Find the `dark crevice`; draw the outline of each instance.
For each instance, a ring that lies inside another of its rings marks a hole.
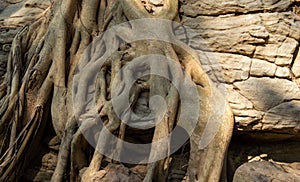
[[[293,56],[291,64],[289,66],[290,70],[292,68],[294,64],[296,59],[299,52],[300,42],[298,42],[298,45],[295,50],[293,54]]]
[[[252,159],[257,156],[261,156],[262,153],[267,155],[264,157],[260,157],[264,159],[263,160],[287,163],[298,162],[300,161],[299,154],[298,142],[290,140],[279,141],[261,142],[263,141],[254,140],[251,138],[247,138],[243,137],[239,134],[235,133],[232,140],[231,144],[230,144],[228,161],[229,177],[230,181],[232,181],[234,173],[238,167]]]
[[[300,2],[292,2],[288,8],[288,11],[291,11],[298,15],[299,15],[300,11]]]

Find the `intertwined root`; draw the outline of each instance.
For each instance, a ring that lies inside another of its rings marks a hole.
[[[158,41],[154,41],[148,44],[154,44],[156,49],[150,50],[144,48],[148,45],[141,41],[131,45],[131,49],[125,49],[123,53],[121,51],[110,57],[104,67],[101,68],[97,78],[96,94],[99,116],[108,118],[106,125],[107,130],[101,130],[98,142],[97,149],[103,149],[107,143],[109,132],[112,133],[119,129],[119,138],[124,140],[125,130],[125,124],[121,122],[119,117],[115,114],[112,102],[110,97],[115,90],[112,83],[115,81],[120,88],[130,87],[126,83],[126,79],[131,79],[134,70],[127,72],[120,69],[127,69],[126,64],[135,58],[130,56],[128,60],[124,54],[135,55],[129,51],[137,52],[136,48],[149,51],[148,54],[153,53],[163,54],[163,56],[171,58],[176,63],[181,65],[186,69],[169,70],[175,67],[169,67],[167,63],[162,60],[159,65],[153,64],[147,68],[155,70],[160,69],[167,73],[172,73],[171,77],[177,81],[180,82],[185,73],[191,76],[201,93],[202,98],[208,98],[200,100],[201,104],[208,105],[212,93],[216,92],[208,78],[204,73],[197,59],[192,52],[188,52],[179,48],[175,48],[170,44]],[[155,75],[151,75],[148,79],[135,84],[133,88],[129,99],[130,103],[129,106],[134,106],[139,96],[143,91],[148,90],[150,99],[153,96],[160,95],[166,101],[167,109],[166,114],[162,117],[162,121],[157,121],[158,123],[155,127],[152,143],[154,143],[169,135],[177,122],[177,118],[180,98],[177,88],[168,80]],[[165,180],[168,172],[169,159],[167,158],[156,162],[150,162],[148,166],[148,171],[144,181],[161,180]],[[89,167],[83,175],[83,181],[91,180],[93,175],[100,169],[103,156],[100,152],[96,150]],[[159,143],[152,146],[149,161],[154,161],[161,156],[170,156],[170,143]],[[122,106],[123,103],[128,103],[125,96],[124,100],[118,103],[125,113],[132,108],[127,108],[126,104]],[[199,121],[199,127],[203,127],[207,119],[207,116],[202,116]],[[123,146],[116,144],[117,155],[120,155],[119,151]],[[122,71],[128,73],[119,78],[117,73]],[[132,120],[131,115],[126,115],[127,120]],[[222,134],[228,135],[231,129],[227,127],[228,131]],[[112,70],[109,76],[105,75],[110,69]],[[216,155],[223,155],[223,150]],[[220,170],[221,163],[215,171]],[[107,77],[110,77],[110,81],[105,81]],[[117,94],[122,95],[122,90]],[[226,149],[226,143],[224,143],[224,149]],[[119,64],[114,66],[114,62]],[[199,144],[194,147],[197,149]],[[212,113],[208,109],[207,112]]]
[[[128,72],[122,70],[123,72],[127,73],[120,78],[118,74],[121,71],[121,63],[124,67],[132,58],[131,56],[127,57],[124,55],[133,55],[132,51],[136,51],[133,47],[140,47],[143,45],[132,45],[131,48],[117,53],[111,56],[102,68],[97,77],[95,94],[97,109],[101,118],[107,118],[106,129],[100,132],[98,143],[96,148],[101,149],[105,148],[106,143],[108,140],[109,132],[112,133],[118,129],[119,137],[122,141],[125,135],[126,121],[121,122],[119,117],[115,113],[111,99],[112,92],[118,92],[114,88],[113,82],[119,85],[117,89],[130,86],[126,85],[126,80],[130,80],[135,70],[132,70]],[[129,103],[127,107],[126,103],[128,102],[125,97],[117,104],[121,104],[120,108],[123,108],[125,115],[123,115],[123,119],[128,120],[134,120],[129,112],[136,103],[139,97],[142,92],[148,91],[151,97],[156,95],[160,95],[166,100],[168,109],[167,110],[167,114],[156,128],[154,134],[153,140],[154,142],[168,135],[174,126],[177,112],[178,100],[179,99],[177,91],[175,87],[171,85],[170,81],[161,78],[155,75],[152,75],[144,81],[140,80],[136,82],[130,92]],[[93,174],[99,170],[101,166],[101,162],[104,156],[96,150],[88,169],[86,171],[83,176],[84,181],[92,179]],[[160,156],[164,155],[167,156],[169,146],[162,145],[164,146],[153,146],[153,151],[151,154],[150,158],[156,158],[155,154]],[[116,143],[116,155],[120,155],[119,151],[122,149],[121,143]],[[165,72],[169,72],[169,68],[166,63]],[[105,80],[110,76],[110,81]],[[156,66],[150,69],[157,69]],[[118,95],[122,95],[122,90]],[[84,123],[81,127],[85,127]],[[161,150],[161,154],[157,153]],[[109,72],[109,75],[104,74]],[[149,116],[149,119],[154,116]],[[161,46],[163,46],[162,42]]]
[[[82,150],[87,144],[82,133],[95,125],[95,120],[86,120],[80,123],[73,109],[83,110],[84,104],[75,105],[73,98],[73,85],[77,85],[78,103],[88,103],[85,93],[80,91],[88,88],[90,78],[97,72],[95,96],[98,118],[106,118],[104,122],[107,130],[102,130],[97,139],[97,148],[105,148],[108,141],[108,134],[117,132],[119,137],[122,141],[126,134],[126,126],[114,112],[112,97],[114,90],[113,82],[120,86],[128,87],[126,79],[132,79],[132,71],[128,70],[127,74],[120,76],[119,72],[135,58],[150,54],[158,54],[171,59],[177,64],[181,64],[183,69],[174,70],[170,76],[179,82],[183,75],[188,74],[197,86],[200,98],[200,116],[194,133],[191,138],[191,152],[189,166],[187,174],[190,181],[205,180],[218,180],[222,166],[222,162],[231,136],[233,119],[229,108],[226,104],[226,111],[221,119],[221,124],[215,137],[209,145],[204,150],[200,147],[199,139],[209,118],[207,114],[215,112],[217,103],[212,104],[214,96],[219,94],[201,67],[197,54],[180,41],[174,45],[160,41],[140,41],[120,46],[119,51],[112,53],[102,45],[94,45],[92,41],[96,36],[101,37],[108,27],[129,20],[144,18],[157,18],[166,19],[171,21],[178,17],[178,1],[174,0],[155,1],[151,0],[83,0],[74,2],[73,0],[54,0],[49,8],[32,24],[23,28],[17,35],[14,40],[9,58],[7,69],[6,82],[0,86],[0,115],[1,119],[0,133],[6,133],[11,136],[4,139],[5,150],[1,151],[0,166],[0,181],[14,180],[13,172],[24,168],[20,162],[28,153],[28,147],[36,138],[37,131],[39,131],[47,120],[47,114],[51,114],[53,126],[57,134],[61,139],[57,165],[51,181],[63,181],[70,165],[71,181],[79,181],[79,171],[89,164],[89,166],[82,176],[83,181],[92,179],[92,175],[100,169],[104,156],[96,150],[90,162]],[[130,92],[129,105],[122,107],[125,113],[133,107],[143,92],[148,92],[150,98],[156,95],[162,96],[166,103],[166,113],[154,130],[153,144],[168,135],[176,125],[180,104],[180,98],[177,88],[171,82],[156,75],[151,75],[146,79],[137,81],[132,87]],[[94,71],[85,73],[78,80],[74,79],[75,72],[81,68],[80,61],[86,49],[92,43],[91,50],[101,50],[103,55],[112,54],[101,67],[97,66],[97,61],[89,68]],[[144,181],[163,180],[168,172],[169,158],[148,164],[148,171]],[[105,36],[104,45],[109,46],[112,42],[121,45],[121,42],[126,42],[126,38],[137,36],[132,32],[125,29],[117,35]],[[150,153],[149,160],[155,159],[160,156],[170,156],[170,148],[169,143],[165,145],[153,145]],[[169,73],[171,68],[163,61],[160,65],[151,65],[147,69],[160,70]],[[175,38],[170,25],[160,31],[171,40]],[[123,145],[117,142],[115,155],[119,155]],[[124,115],[125,120],[131,120],[132,115]],[[149,25],[145,24],[150,33],[153,28]],[[137,28],[135,23],[131,24],[132,29]],[[153,119],[153,115],[149,115],[148,121]],[[118,94],[122,94],[122,90],[117,90]],[[123,100],[120,104],[128,102]]]

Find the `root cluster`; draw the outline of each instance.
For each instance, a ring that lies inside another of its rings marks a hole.
[[[138,107],[143,116],[146,121],[158,120],[152,113],[159,112],[159,108],[151,108],[150,98],[158,95],[166,101],[166,111],[155,126],[152,141],[154,143],[169,135],[178,122],[181,107],[178,88],[173,85],[171,81],[156,75],[151,75],[139,78],[133,85],[127,85],[137,72],[126,66],[134,59],[144,55],[157,54],[168,58],[181,66],[178,70],[163,61],[159,64],[139,65],[141,71],[157,70],[178,82],[183,82],[182,78],[189,76],[194,83],[199,94],[200,114],[196,128],[190,139],[191,145],[189,166],[187,174],[188,180],[193,181],[211,180],[218,181],[222,169],[224,156],[231,136],[233,121],[231,111],[224,99],[224,113],[218,118],[220,125],[215,137],[205,149],[201,148],[199,140],[210,117],[218,103],[212,102],[215,97],[222,97],[201,67],[197,54],[186,45],[178,40],[177,45],[158,40],[126,42],[127,38],[136,36],[130,28],[113,35],[104,35],[105,31],[114,25],[124,22],[144,18],[158,18],[172,21],[178,18],[178,1],[172,0],[157,1],[123,0],[54,0],[49,8],[33,23],[24,27],[14,39],[8,62],[6,80],[0,87],[0,131],[3,144],[0,153],[0,181],[15,180],[19,177],[11,174],[21,172],[29,161],[21,162],[29,153],[31,147],[42,134],[49,117],[57,135],[61,140],[56,168],[52,177],[52,181],[64,181],[66,177],[71,181],[92,181],[95,173],[100,170],[105,156],[96,149],[90,161],[82,149],[89,145],[82,134],[96,125],[100,118],[105,126],[95,137],[96,147],[104,149],[109,142],[109,134],[114,133],[120,140],[124,140],[126,133],[126,121],[136,121],[135,115],[128,111]],[[144,181],[165,180],[167,176],[170,157],[150,163]],[[148,160],[170,155],[170,143],[164,144],[159,143],[152,146]],[[87,94],[91,84],[95,87],[93,98],[95,102],[95,109],[92,116],[98,115],[91,118],[88,112],[84,114],[85,109],[91,102]],[[122,118],[115,112],[113,100],[116,97],[124,98],[122,94],[129,92],[129,99],[119,102],[122,114]],[[175,39],[170,24],[159,32],[171,39]],[[115,147],[115,155],[119,156],[123,144],[116,142]],[[117,51],[111,52],[108,47],[113,44],[118,45]],[[75,75],[83,69],[90,70],[73,79]],[[101,44],[94,44],[92,40],[103,37]],[[86,50],[92,51],[90,55],[84,58]],[[146,98],[145,105],[141,104],[141,98]],[[145,30],[151,32],[151,26],[147,26]],[[96,72],[95,82],[90,83]],[[136,28],[135,24],[131,24],[131,29]],[[99,65],[99,59],[103,64]],[[80,60],[90,60],[85,62]]]

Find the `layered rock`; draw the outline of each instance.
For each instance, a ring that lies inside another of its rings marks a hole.
[[[276,0],[213,0],[202,1],[192,0],[182,0],[183,3],[182,10],[185,14],[185,15],[193,17],[201,15],[220,15],[232,13],[242,14],[245,13],[250,13],[260,11],[284,11],[288,9],[291,2],[288,0],[284,0],[280,1]]]
[[[299,41],[300,39],[300,17],[288,8],[292,6],[298,7],[293,2],[286,0],[281,1],[271,0],[233,1],[234,0],[216,1],[205,1],[183,0],[181,10],[183,15],[182,20],[183,24],[188,27],[193,29],[193,33],[189,35],[189,45],[198,50],[202,64],[214,81],[224,84],[227,89],[226,95],[235,114],[236,128],[237,132],[251,132],[255,137],[257,132],[263,132],[263,135],[259,135],[260,139],[264,139],[274,138],[280,140],[288,138],[300,139],[299,131],[300,127],[299,87],[300,69]],[[203,54],[207,55],[204,60]]]
[[[300,157],[298,143],[285,139],[300,140],[300,134],[300,57],[299,48],[300,32],[299,3],[286,0],[279,1],[275,0],[258,0],[244,1],[226,0],[210,1],[182,0],[181,12],[183,24],[193,29],[193,34],[189,35],[189,45],[198,50],[201,62],[209,75],[216,83],[225,85],[227,91],[224,91],[235,115],[235,136],[230,148],[228,162],[229,180],[232,180],[235,172],[234,181],[299,181],[299,168],[294,166],[299,166]],[[261,161],[259,162],[247,163],[253,161]]]

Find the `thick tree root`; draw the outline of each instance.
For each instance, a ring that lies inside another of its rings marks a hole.
[[[149,93],[149,98],[159,95],[166,102],[166,111],[160,119],[156,118],[152,146],[149,157],[148,170],[144,182],[165,181],[168,173],[171,142],[163,143],[158,142],[163,138],[169,136],[178,121],[181,100],[178,89],[168,80],[155,75],[137,80],[132,87],[128,98],[122,98],[119,102],[123,118],[115,113],[112,100],[114,96],[121,98],[126,92],[127,85],[134,76],[135,72],[126,66],[135,58],[151,54],[158,54],[173,60],[175,64],[181,64],[182,68],[172,68],[164,61],[159,65],[152,64],[140,66],[146,71],[158,71],[163,75],[168,76],[177,83],[182,83],[184,77],[188,75],[197,86],[200,99],[200,116],[194,132],[190,139],[191,145],[190,158],[187,176],[190,181],[218,181],[222,167],[224,158],[231,135],[233,120],[229,106],[225,103],[225,111],[222,116],[216,116],[216,120],[219,125],[215,137],[209,142],[201,139],[202,134],[206,136],[206,128],[212,125],[209,113],[213,113],[219,109],[218,104],[214,98],[223,98],[207,76],[200,64],[196,53],[180,41],[176,42],[178,46],[157,40],[145,41],[139,41],[122,45],[128,38],[136,36],[126,28],[117,35],[105,35],[100,45],[91,41],[97,37],[102,37],[105,30],[110,26],[129,20],[144,18],[158,18],[173,21],[178,17],[178,0],[166,0],[161,4],[138,0],[81,0],[75,2],[71,0],[54,0],[51,5],[37,21],[30,25],[23,28],[15,37],[9,58],[5,83],[0,86],[0,132],[4,131],[8,126],[10,136],[3,140],[5,144],[0,159],[0,181],[19,180],[12,175],[15,169],[25,169],[20,162],[27,154],[27,148],[34,139],[36,133],[46,113],[51,113],[52,123],[57,136],[61,139],[57,165],[51,181],[80,181],[79,171],[88,166],[82,176],[81,181],[93,181],[93,175],[101,169],[104,157],[101,151],[105,151],[109,140],[109,133],[117,134],[119,139],[124,140],[126,136],[126,122],[137,120],[129,112],[136,104],[142,93]],[[100,117],[104,118],[104,126],[96,140],[97,146],[92,156],[87,155],[84,150],[89,147],[83,133],[96,125]],[[91,101],[88,97],[89,82],[93,77],[97,73],[94,96],[98,114],[98,118],[89,118],[88,114],[84,116],[85,108]],[[159,107],[155,108],[149,102],[151,113],[145,120],[153,120],[161,111]],[[115,147],[114,159],[120,159],[123,147],[121,142],[116,142]],[[175,39],[170,25],[161,31],[170,39]],[[90,72],[84,72],[78,80],[74,79],[75,71],[81,71],[84,67],[89,68]],[[81,58],[87,47],[92,56],[98,50],[96,56]],[[118,51],[111,53],[110,45],[119,44]],[[73,100],[73,85],[76,85],[76,101]],[[47,102],[51,103],[51,108],[46,107]],[[136,24],[132,23],[132,29],[136,28]],[[101,69],[98,64],[104,61]],[[84,120],[79,121],[80,114]],[[108,60],[102,60],[108,55]]]
[[[58,162],[57,160],[57,165],[53,174],[51,181],[60,182],[65,181],[65,177],[64,177],[68,163],[69,156],[71,147],[71,142],[76,131],[77,125],[77,123],[74,116],[68,121],[67,126],[65,132],[63,136],[59,151]]]

